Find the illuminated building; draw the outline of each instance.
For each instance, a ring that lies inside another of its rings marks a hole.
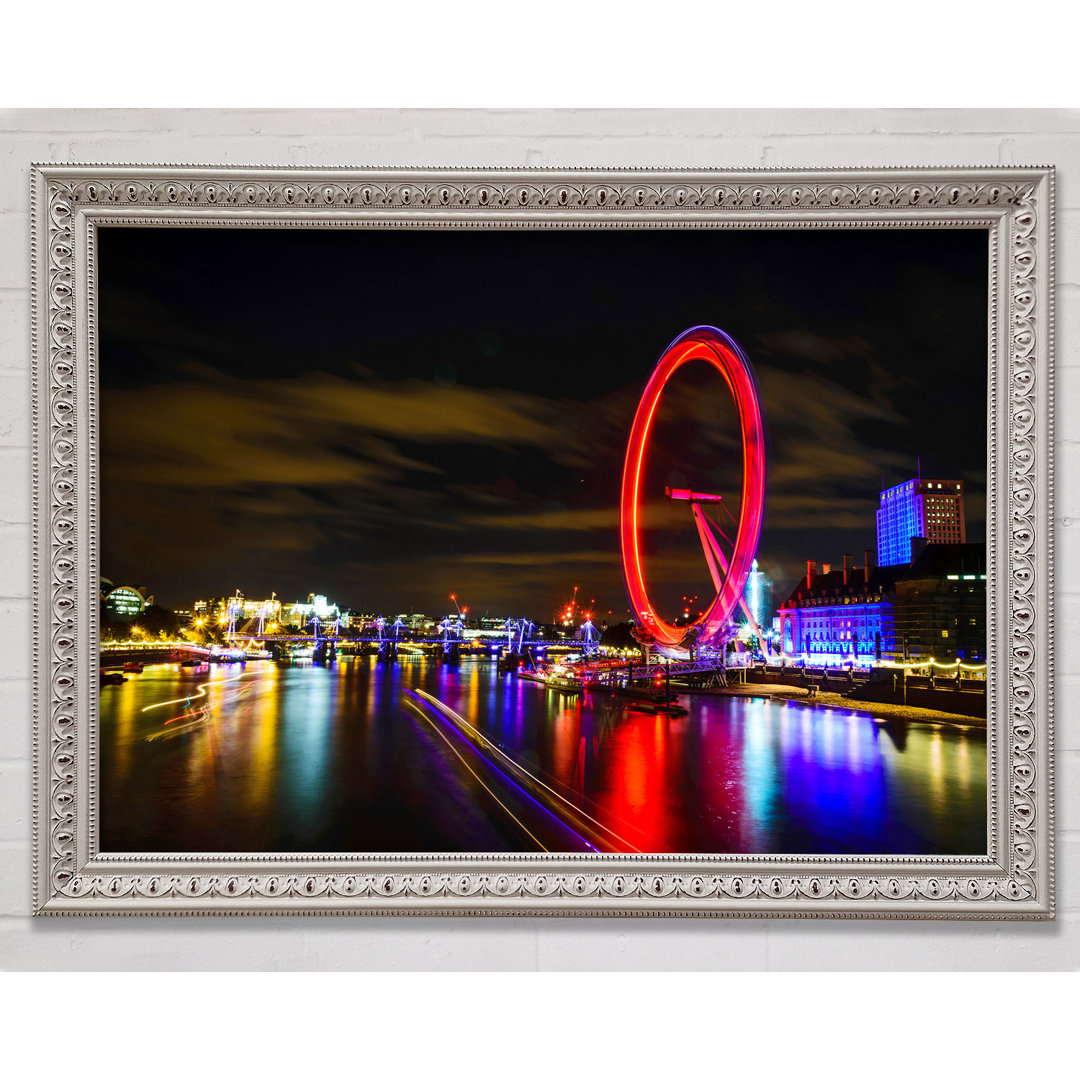
[[[229,603],[231,598],[225,597],[212,597],[208,599],[196,600],[193,605],[193,614],[195,618],[213,622],[218,620],[227,613]]]
[[[831,664],[852,663],[867,666],[877,660],[892,658],[895,646],[894,597],[896,571],[874,566],[868,548],[861,567],[850,566],[850,555],[844,555],[842,569],[833,570],[831,564],[824,563],[819,573],[816,561],[807,560],[807,572],[779,610],[774,623],[778,629],[781,655],[787,658],[804,657],[810,664]]]
[[[873,567],[867,549],[862,567],[852,567],[846,554],[840,571],[825,562],[820,572],[812,559],[807,564],[807,572],[778,611],[774,624],[778,632],[781,656],[818,665],[854,664],[865,667],[878,660],[919,662],[924,660],[982,662],[986,659],[986,597],[985,544],[930,544],[919,547],[908,566]]]
[[[307,603],[286,605],[276,598],[276,592],[270,598],[261,600],[245,599],[239,591],[233,596],[213,597],[195,601],[192,608],[192,617],[197,620],[203,620],[212,625],[225,625],[232,620],[238,628],[243,627],[250,631],[258,624],[265,626],[276,624],[299,627],[304,625],[316,614],[321,622],[339,620],[339,627],[349,626],[349,617],[334,604],[329,604],[325,595],[309,594]]]
[[[918,477],[881,491],[879,508],[877,512],[877,550],[879,566],[909,564],[913,558],[912,539],[922,538],[931,544],[966,544],[963,482],[956,480]]]
[[[945,661],[986,662],[986,569],[984,544],[958,545],[929,545],[919,552],[896,585],[895,610],[896,659],[915,661],[934,659]]]
[[[231,605],[234,608],[238,622],[259,617],[262,613],[266,619],[279,620],[281,612],[281,602],[273,598],[264,600],[248,600],[243,598],[243,594],[238,591],[236,595],[231,597],[215,597],[195,601],[190,614],[195,617],[213,620],[227,614]]]
[[[116,586],[108,579],[100,578],[100,593],[106,619],[110,621],[129,621],[140,615],[144,610],[152,605],[154,598],[146,595],[145,587]]]
[[[238,613],[238,618],[250,619],[262,616],[271,621],[280,621],[281,607],[281,602],[273,599],[259,601],[251,600],[243,600]]]
[[[341,617],[341,612],[337,604],[330,604],[324,594],[309,594],[308,598],[306,603],[295,603],[282,608],[281,622],[290,626],[302,626],[315,616],[322,622],[332,621]],[[342,625],[347,625],[346,620],[342,619]]]

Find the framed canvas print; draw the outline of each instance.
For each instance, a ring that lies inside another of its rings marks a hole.
[[[1052,537],[1053,170],[1037,167],[802,171],[497,170],[50,165],[33,170],[36,619],[35,910],[41,914],[515,914],[1044,918],[1053,916]]]

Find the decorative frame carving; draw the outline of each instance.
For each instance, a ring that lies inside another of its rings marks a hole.
[[[1054,914],[1053,783],[1053,169],[1038,167],[804,170],[529,170],[50,165],[33,169],[34,675],[35,679],[34,908],[36,914],[263,914],[648,915],[1044,919]],[[92,602],[97,571],[95,234],[106,223],[423,228],[861,228],[980,227],[988,230],[990,252],[988,440],[988,855],[937,857],[602,855],[101,855],[96,849],[96,604]]]

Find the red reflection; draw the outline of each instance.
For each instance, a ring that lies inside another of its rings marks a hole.
[[[601,760],[609,764],[602,772],[596,797],[602,821],[614,828],[630,826],[643,851],[670,851],[672,842],[679,833],[679,823],[670,802],[672,778],[669,774],[669,760],[679,761],[682,724],[661,717],[627,716],[610,735]]]

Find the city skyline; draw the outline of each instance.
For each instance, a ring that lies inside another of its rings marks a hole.
[[[696,321],[720,324],[745,346],[758,374],[770,437],[768,497],[759,558],[779,594],[808,558],[831,561],[872,544],[878,487],[922,474],[955,475],[965,483],[969,540],[984,538],[985,454],[986,239],[980,232],[716,233],[717,260],[690,259],[689,232],[498,234],[363,233],[301,231],[269,241],[259,230],[101,229],[102,574],[149,588],[167,607],[187,606],[198,592],[225,596],[248,581],[251,595],[321,592],[354,609],[426,611],[455,590],[473,610],[556,610],[575,585],[613,622],[627,615],[616,536],[618,482],[627,431],[640,388],[667,341]],[[651,489],[662,491],[665,482],[712,483],[738,504],[725,475],[739,467],[730,404],[722,387],[692,372],[664,398]],[[708,583],[697,540],[690,526],[676,539],[657,528],[648,568],[666,599]],[[260,268],[219,286],[195,270],[210,265]],[[352,276],[344,298],[325,288],[347,255]],[[654,525],[671,527],[673,510],[657,499]],[[420,266],[430,288],[407,288]]]
[[[241,583],[234,590],[248,607],[254,604],[276,604],[279,608],[311,606],[313,599],[328,601],[334,607],[355,616],[361,615],[374,617],[381,612],[369,606],[348,602],[347,598],[334,597],[329,593],[309,590],[302,596],[290,598],[271,590],[268,596],[246,590]],[[393,610],[394,614],[431,615],[445,611],[452,617],[458,607],[457,614],[463,618],[466,613],[473,619],[490,616],[490,609],[476,609],[468,605],[462,609],[455,594],[447,594],[441,597],[435,597],[428,605],[410,606]],[[896,565],[885,562],[881,559],[881,526],[879,522],[876,537],[866,537],[867,545],[857,551],[830,554],[830,558],[810,559],[816,566],[819,561],[822,566],[839,565],[844,556],[849,556],[860,567],[869,555],[876,566]],[[209,600],[228,600],[233,594],[225,593],[213,593],[204,589],[198,592],[194,599],[189,598],[186,602],[194,607]],[[778,583],[772,582],[773,602],[764,601],[762,612],[773,609],[785,599],[780,593],[784,582]],[[930,536],[923,536],[928,543],[965,544],[967,539]],[[580,609],[579,613],[583,616],[587,612],[601,616],[602,612],[592,612],[593,605],[583,598],[584,603],[578,604],[575,590],[573,601]],[[552,611],[553,621],[559,621],[559,614],[566,609],[566,603],[562,602]],[[918,478],[914,477],[893,487],[897,488],[920,483]],[[961,513],[959,533],[963,534],[963,525],[966,520]],[[513,617],[517,612],[511,612],[493,617]],[[792,580],[799,581],[804,576],[801,572],[794,575]],[[110,579],[102,578],[114,587],[121,587]],[[760,579],[766,577],[763,571],[756,571]],[[150,595],[147,606],[154,602],[155,597]],[[884,495],[894,489],[885,489],[879,494]],[[131,589],[137,586],[128,585],[121,588]],[[189,610],[184,608],[173,608],[178,611]],[[905,558],[904,565],[912,560]],[[138,588],[147,588],[143,583]],[[962,496],[959,505],[963,506]],[[904,543],[911,547],[905,538]]]

